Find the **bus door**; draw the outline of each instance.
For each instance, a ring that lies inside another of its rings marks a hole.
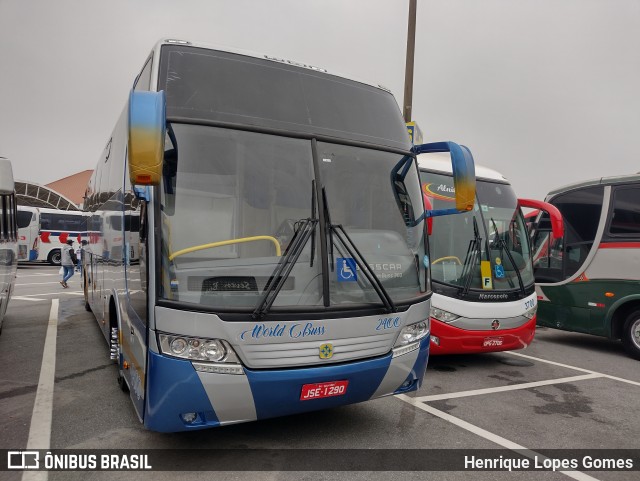
[[[122,319],[121,348],[121,366],[125,361],[131,366],[127,369],[122,370],[121,374],[125,377],[130,388],[130,395],[140,419],[144,417],[145,381],[147,362],[146,363],[148,333],[148,300],[146,286],[146,271],[147,267],[146,248],[146,234],[141,232],[141,228],[146,229],[146,218],[140,216],[140,210],[145,201],[134,199],[131,205],[127,206],[126,216],[130,219],[135,217],[143,222],[125,222],[125,250],[127,254],[124,264],[127,289],[126,312]],[[136,253],[141,255],[132,256],[132,248]]]
[[[564,236],[555,239],[551,232],[553,219],[544,211],[533,226],[533,241],[534,273],[538,294],[538,324],[550,327],[588,333],[594,331],[601,322],[597,315],[593,317],[593,308],[598,304],[594,298],[594,284],[589,277],[587,270],[594,253],[594,248],[598,243],[597,235],[602,213],[603,186],[594,186],[562,194],[554,198],[551,202],[561,213],[564,223]]]

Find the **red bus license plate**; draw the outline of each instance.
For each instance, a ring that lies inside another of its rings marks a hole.
[[[484,339],[483,343],[483,347],[493,347],[502,346],[504,341],[504,337],[488,337]]]
[[[343,381],[338,381],[308,384],[303,385],[301,393],[300,400],[307,400],[323,398],[335,396],[340,396],[346,394],[348,383],[350,381],[345,380]]]

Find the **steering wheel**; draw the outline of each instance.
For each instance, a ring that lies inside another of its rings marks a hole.
[[[446,260],[454,260],[456,261],[458,265],[462,265],[462,263],[460,259],[456,256],[445,256],[432,261],[432,265],[435,264],[442,262]]]

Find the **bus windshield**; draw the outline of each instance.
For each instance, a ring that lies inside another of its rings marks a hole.
[[[521,211],[518,206],[516,197],[511,185],[477,179],[476,201],[473,211],[450,216],[434,217],[430,242],[433,281],[466,289],[497,290],[521,290],[532,285],[534,281],[528,236]],[[421,177],[424,194],[434,209],[449,208],[454,200],[455,193],[452,176],[422,171]],[[483,273],[481,266],[482,261],[489,262],[491,282],[482,279],[489,277],[489,270]]]
[[[380,303],[380,298],[350,254],[356,247],[394,302],[414,301],[426,291],[424,223],[408,229],[394,200],[389,174],[403,155],[375,150],[238,130],[173,122],[168,127],[161,193],[162,260],[161,298],[224,309],[228,308],[255,309],[261,296],[274,280],[273,276],[281,256],[286,255],[295,238],[310,228],[308,241],[299,246],[300,252],[272,306],[309,308],[326,306],[322,283],[328,275],[330,306],[346,306]],[[322,260],[319,221],[322,208],[326,224],[341,225],[349,240],[342,239],[329,228],[324,229],[327,235],[327,263]],[[417,191],[410,194],[418,215],[422,207],[416,168],[410,174]],[[314,147],[319,165],[319,178],[314,171]],[[323,195],[317,196],[316,183],[323,187]]]

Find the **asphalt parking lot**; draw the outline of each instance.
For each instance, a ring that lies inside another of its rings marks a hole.
[[[320,450],[341,449],[348,458],[350,450],[495,449],[544,451],[550,449],[640,449],[640,422],[637,411],[640,388],[640,364],[626,356],[621,344],[604,339],[539,327],[531,347],[523,351],[472,356],[431,357],[423,386],[418,392],[325,411],[189,433],[163,434],[146,431],[140,424],[128,398],[116,384],[116,366],[109,361],[107,346],[91,314],[84,311],[79,275],[71,279],[69,290],[59,286],[57,268],[46,266],[21,266],[0,341],[0,449],[25,449],[30,439],[48,440],[52,449],[195,449],[248,448],[290,451],[294,449]],[[285,468],[259,472],[212,472],[209,479],[362,479],[425,479],[425,472],[393,470],[368,472],[357,465],[358,471],[333,471],[329,464],[322,471],[292,472]],[[441,479],[589,479],[616,480],[637,479],[637,472],[563,470],[563,472],[529,472],[445,471],[432,474]],[[182,479],[200,479],[197,472],[118,473],[114,472],[71,473],[51,472],[48,479],[173,479],[178,473]],[[36,399],[47,370],[51,370],[53,392],[48,425]],[[54,305],[58,304],[53,363],[43,363],[43,353]],[[4,472],[2,479],[22,479],[20,472]]]

